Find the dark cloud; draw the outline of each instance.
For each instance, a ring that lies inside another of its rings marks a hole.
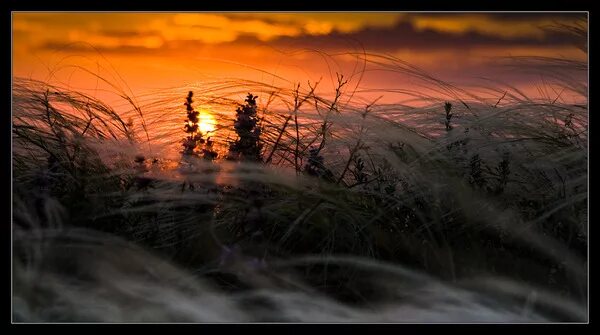
[[[113,29],[109,30],[100,30],[99,34],[107,37],[124,38],[135,38],[152,37],[156,36],[160,37],[161,36],[160,32],[156,31],[136,31],[120,30]]]
[[[106,54],[114,53],[127,54],[145,54],[156,53],[161,49],[155,48],[151,48],[140,46],[130,46],[124,45],[113,47],[98,47],[88,43],[82,42],[74,42],[70,43],[51,41],[52,42],[47,42],[39,46],[37,49],[63,52],[68,53],[94,53],[98,52]]]
[[[205,43],[197,40],[173,40],[169,41],[164,41],[161,47],[154,48],[142,46],[127,45],[111,46],[99,46],[84,42],[68,42],[52,41],[41,44],[36,48],[39,50],[45,50],[62,52],[67,53],[95,53],[99,52],[105,54],[123,54],[150,55],[167,54],[170,52],[181,52],[181,50],[192,50],[197,53],[207,49],[217,49],[221,46],[229,45],[228,43],[216,44]]]
[[[361,46],[368,50],[379,51],[391,51],[401,49],[411,49],[428,50],[454,48],[465,48],[487,46],[544,46],[553,47],[567,45],[574,45],[578,41],[572,34],[557,32],[547,34],[544,38],[524,37],[506,37],[487,35],[472,31],[461,34],[456,34],[429,29],[420,31],[415,29],[412,23],[403,21],[390,28],[368,28],[352,33],[333,32],[327,35],[306,35],[295,37],[281,37],[268,43],[273,46],[303,48],[312,48],[330,50],[338,50]],[[247,37],[237,41],[249,43],[251,38]]]
[[[570,20],[587,19],[587,13],[583,12],[511,12],[475,13],[471,12],[461,13],[451,13],[437,12],[435,13],[406,13],[407,17],[432,17],[443,18],[458,18],[475,15],[487,18],[491,20],[514,21],[554,20],[562,20],[566,19]]]
[[[94,52],[98,50],[104,53],[156,53],[182,48],[199,50],[204,47],[235,46],[247,45],[252,46],[260,45],[277,48],[312,49],[327,51],[347,51],[364,49],[375,52],[391,52],[403,49],[412,49],[416,51],[431,51],[442,49],[464,49],[482,47],[545,47],[576,46],[581,42],[579,38],[570,33],[557,31],[549,32],[542,38],[517,36],[513,37],[505,37],[472,31],[459,34],[431,29],[417,30],[409,20],[403,20],[391,27],[371,27],[350,33],[344,33],[336,31],[326,35],[316,35],[284,36],[268,41],[262,41],[252,34],[240,34],[235,41],[213,44],[204,43],[198,40],[177,40],[165,41],[161,49],[138,46],[126,46],[93,48],[87,43],[72,43],[50,42],[43,44],[40,48],[57,51]],[[112,29],[100,31],[101,35],[120,38],[160,36],[160,32],[154,31],[141,32],[135,31],[121,31]],[[509,14],[493,14],[494,19],[518,20],[522,21],[529,17],[537,19],[552,17],[565,19],[566,15],[548,14],[511,13]],[[429,15],[443,15],[454,18],[462,14],[426,14]],[[567,14],[575,17],[582,14]]]

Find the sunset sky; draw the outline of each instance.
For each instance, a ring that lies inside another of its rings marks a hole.
[[[293,86],[294,82],[315,81],[322,77],[331,86],[336,71],[351,75],[360,66],[355,55],[370,53],[391,55],[433,74],[438,78],[458,83],[470,83],[481,77],[506,80],[518,86],[531,86],[531,77],[506,75],[504,69],[494,66],[500,56],[543,56],[585,60],[587,56],[578,40],[569,34],[553,31],[549,27],[583,21],[587,25],[587,14],[567,13],[464,13],[215,13],[19,13],[13,13],[13,75],[66,83],[76,88],[89,88],[97,84],[97,80],[73,71],[75,65],[100,73],[117,73],[136,95],[149,90],[179,86],[211,79],[231,77],[262,81],[277,81],[278,85]],[[402,79],[399,74],[371,71],[361,76],[361,87],[394,88]],[[284,79],[277,79],[270,74],[276,74]]]

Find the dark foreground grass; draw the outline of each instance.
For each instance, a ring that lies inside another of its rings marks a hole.
[[[213,134],[199,134],[190,94],[183,109],[188,88],[158,96],[140,106],[127,97],[131,112],[119,112],[90,96],[51,84],[16,78],[13,89],[13,189],[14,273],[13,317],[15,321],[136,321],[231,322],[264,321],[370,322],[587,321],[587,97],[579,82],[565,80],[562,89],[581,96],[578,102],[535,100],[507,89],[493,103],[381,56],[371,62],[409,72],[445,94],[440,100],[421,95],[422,107],[355,101],[344,95],[345,79],[338,75],[338,87],[330,98],[315,94],[315,84],[288,90],[261,83],[239,81],[210,83],[192,93],[195,99],[231,112],[218,115],[219,129]],[[180,150],[186,107],[189,121],[182,153],[173,155],[169,150]],[[250,95],[245,105],[235,97],[246,91],[260,91],[264,101]]]

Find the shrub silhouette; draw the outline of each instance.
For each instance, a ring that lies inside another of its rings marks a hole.
[[[453,115],[451,112],[452,108],[452,104],[450,102],[446,102],[444,106],[445,110],[445,114],[446,118],[445,123],[446,131],[448,131],[452,130],[451,120]]]
[[[485,187],[485,179],[483,175],[482,165],[482,161],[479,155],[480,154],[476,154],[471,157],[469,166],[470,168],[469,179],[469,183],[479,188]]]
[[[206,147],[202,149],[203,158],[207,159],[208,160],[213,160],[217,158],[218,154],[217,152],[213,150],[213,146],[214,142],[211,140],[211,136],[206,139],[205,146]]]
[[[199,112],[195,111],[192,106],[193,100],[192,101],[193,92],[189,91],[188,95],[184,104],[186,106],[187,114],[187,119],[184,126],[185,132],[189,134],[183,141],[183,148],[184,146],[183,154],[187,156],[198,155],[194,150],[198,147],[198,143],[204,143],[204,140],[202,139],[202,135],[199,131]]]
[[[194,110],[192,106],[193,101],[192,98],[194,93],[190,90],[184,104],[186,106],[187,114],[187,118],[184,126],[185,132],[189,134],[183,141],[183,145],[184,149],[182,153],[186,156],[199,156],[200,153],[195,150],[200,147],[198,146],[204,143],[204,148],[201,149],[202,157],[208,160],[214,160],[218,156],[217,152],[212,149],[213,145],[213,142],[209,136],[206,140],[202,137],[202,134],[199,130],[199,112]]]
[[[507,183],[508,183],[508,178],[510,174],[510,156],[508,152],[503,154],[503,158],[496,168],[496,172],[498,176],[498,184],[496,189],[496,193],[499,194],[503,193]]]
[[[236,111],[236,119],[234,127],[239,138],[230,145],[230,152],[242,160],[255,161],[261,161],[261,153],[262,145],[260,142],[261,129],[258,123],[256,98],[259,98],[249,93],[245,100],[246,104],[239,107]]]
[[[325,167],[324,162],[324,157],[319,154],[319,148],[311,148],[309,151],[309,155],[307,164],[305,166],[305,170],[307,174],[323,179],[330,182],[334,182],[334,177],[331,171]]]

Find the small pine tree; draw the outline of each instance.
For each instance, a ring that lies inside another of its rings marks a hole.
[[[485,180],[483,176],[482,161],[479,155],[480,154],[476,154],[471,157],[470,164],[469,183],[476,186],[482,188],[485,184]]]
[[[184,146],[183,154],[187,156],[196,155],[198,154],[195,151],[199,143],[204,143],[204,140],[202,139],[202,135],[199,131],[199,112],[195,111],[192,106],[193,100],[192,101],[193,92],[189,91],[188,95],[184,104],[186,107],[187,115],[187,119],[184,126],[185,131],[188,135],[183,142],[183,148]]]
[[[452,104],[450,102],[446,102],[444,106],[446,115],[445,125],[446,127],[446,131],[448,131],[452,130],[451,119],[453,115],[451,112],[452,108]]]
[[[510,174],[510,157],[508,152],[504,153],[502,161],[497,165],[499,166],[495,168],[498,175],[498,185],[496,189],[496,193],[499,194],[503,193],[507,183],[508,183],[508,179]]]
[[[257,107],[256,100],[258,97],[249,93],[245,100],[246,104],[237,108],[236,113],[236,119],[234,126],[238,139],[230,145],[230,151],[241,159],[252,161],[261,161],[261,153],[262,145],[260,142],[261,129],[259,125],[259,120],[257,116]]]

